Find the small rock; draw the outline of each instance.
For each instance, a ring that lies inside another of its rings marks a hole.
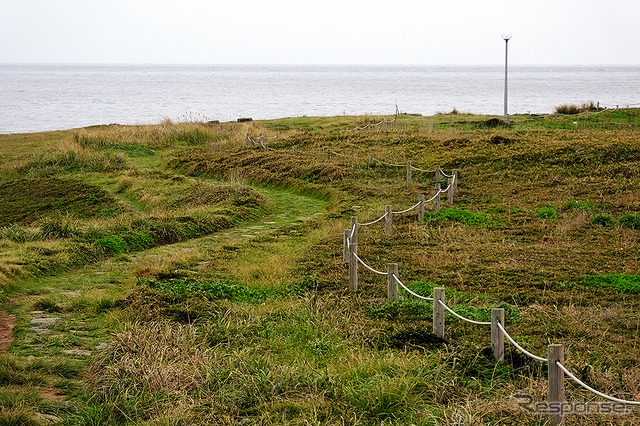
[[[32,324],[41,325],[51,325],[60,320],[60,318],[52,317],[44,317],[42,318],[33,318],[31,321]]]
[[[71,349],[69,350],[65,350],[61,351],[65,354],[72,355],[74,355],[89,356],[93,353],[90,351],[79,349]]]
[[[57,423],[61,421],[61,418],[55,415],[51,414],[35,413],[34,417],[37,422],[47,424],[52,424]]]

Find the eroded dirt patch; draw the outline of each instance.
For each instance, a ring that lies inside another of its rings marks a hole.
[[[6,312],[2,311],[0,314],[0,351],[7,351],[13,340],[13,329],[15,325],[15,316],[7,314]]]

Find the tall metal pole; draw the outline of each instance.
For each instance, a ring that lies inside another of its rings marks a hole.
[[[504,121],[509,124],[508,105],[508,42],[511,37],[512,36],[510,32],[503,32],[502,37],[505,41],[505,69],[504,92]]]
[[[508,108],[508,43],[509,39],[505,39],[505,69],[504,92],[504,118],[505,122],[509,123]]]

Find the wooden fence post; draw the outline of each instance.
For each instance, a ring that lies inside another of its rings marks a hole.
[[[425,196],[426,195],[422,194],[420,195],[419,196],[419,203],[420,203],[418,207],[418,220],[421,221],[424,219],[425,211]]]
[[[351,233],[351,229],[345,229],[344,231],[343,246],[343,261],[347,263],[349,262],[350,257],[349,250],[349,246],[351,238],[350,239]]]
[[[408,161],[407,163],[406,180],[409,182],[413,181],[412,180],[412,166],[411,161]]]
[[[353,230],[353,234],[350,240],[353,243],[358,243],[358,237],[359,225],[357,216],[352,216],[351,221],[351,229]]]
[[[388,263],[388,301],[393,302],[398,299],[398,283],[394,276],[398,276],[398,263]]]
[[[358,261],[355,255],[357,252],[357,243],[351,243],[349,247],[349,255],[350,253],[349,262],[349,290],[355,292],[358,288],[358,273],[357,269],[358,265]]]
[[[434,188],[436,192],[436,196],[434,200],[434,212],[438,212],[440,210],[441,206],[441,201],[440,196],[441,186],[440,182],[437,182],[434,187]]]
[[[454,203],[454,189],[455,175],[453,174],[452,173],[452,177],[447,179],[447,185],[448,183],[447,192],[447,201],[449,205],[453,205]]]
[[[564,348],[562,344],[552,344],[548,346],[548,368],[549,386],[548,395],[550,407],[553,411],[553,414],[550,414],[550,424],[555,425],[562,424],[564,417],[562,410],[562,405],[566,400],[565,396],[564,377],[564,371],[559,368],[556,364],[556,362],[564,363]]]
[[[433,288],[433,333],[442,339],[444,336],[445,322],[444,311],[444,307],[437,301],[442,299],[442,302],[445,302],[445,292],[444,288],[440,287]]]
[[[494,308],[491,312],[491,333],[492,351],[495,359],[501,361],[504,359],[504,335],[500,329],[499,330],[498,324],[504,326],[504,314],[505,312],[503,308]]]
[[[457,195],[458,185],[458,178],[459,178],[457,169],[453,169],[452,171],[453,179],[453,186],[452,184],[453,190],[453,196]]]
[[[434,181],[440,183],[442,180],[442,171],[440,167],[438,166],[436,166],[435,171]]]
[[[391,235],[392,233],[392,220],[393,222],[392,215],[392,208],[390,205],[386,205],[385,208],[385,234],[387,235]]]

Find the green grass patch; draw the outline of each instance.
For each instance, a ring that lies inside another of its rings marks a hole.
[[[537,218],[541,219],[550,220],[557,220],[558,218],[558,207],[554,205],[544,205],[546,206],[542,206],[538,207],[537,212]]]
[[[390,303],[387,303],[379,307],[372,308],[369,313],[370,317],[375,319],[396,320],[431,320],[432,318],[433,309],[431,303],[419,300],[411,296],[412,299],[402,298]]]
[[[142,279],[138,281],[139,285],[147,286],[153,289],[163,290],[178,296],[200,296],[210,300],[226,300],[238,302],[257,303],[264,302],[267,298],[275,296],[277,293],[272,290],[260,289],[247,286],[241,285],[232,281],[203,282],[186,278],[173,278],[165,280],[152,280]]]
[[[128,157],[135,158],[146,157],[150,157],[155,155],[155,151],[149,147],[145,145],[141,144],[118,144],[111,147],[114,149],[125,153]]]
[[[563,206],[564,209],[571,210],[576,210],[581,212],[585,212],[593,210],[595,206],[593,202],[586,200],[568,200]]]
[[[489,220],[485,214],[472,212],[464,209],[454,208],[446,208],[438,211],[425,214],[424,219],[425,222],[456,222],[471,226],[477,226],[479,227],[498,224],[498,222]]]
[[[624,274],[603,274],[601,275],[590,275],[583,277],[582,284],[589,287],[612,288],[623,293],[636,294],[640,293],[640,275]]]

